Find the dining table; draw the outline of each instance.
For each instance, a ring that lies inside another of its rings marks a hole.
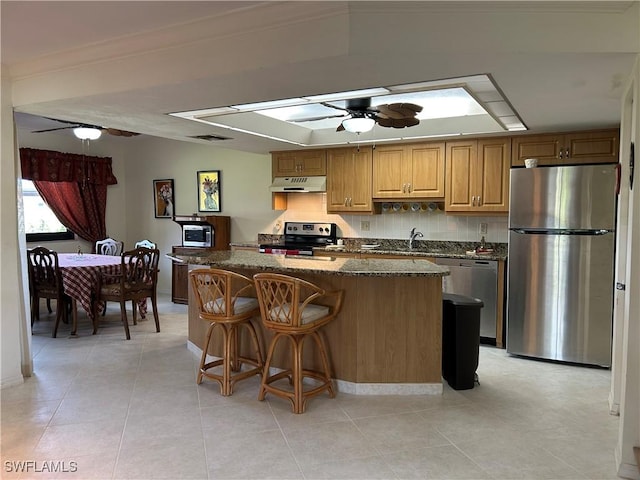
[[[71,336],[77,336],[77,302],[81,305],[93,323],[95,313],[93,307],[94,302],[97,296],[97,288],[100,276],[104,274],[109,275],[120,275],[122,262],[121,256],[79,253],[59,253],[58,258],[63,284],[63,290],[72,300],[72,323]],[[145,318],[147,307],[145,298],[137,304],[141,317]]]

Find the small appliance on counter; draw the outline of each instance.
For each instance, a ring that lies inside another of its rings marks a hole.
[[[180,224],[182,228],[182,247],[191,248],[202,248],[229,249],[230,237],[230,217],[226,216],[200,216],[195,214],[191,215],[175,215],[173,219],[176,223]]]
[[[171,254],[167,255],[172,261],[172,302],[180,304],[188,304],[188,278],[189,263],[178,256],[201,255],[206,255],[209,250],[230,250],[230,217],[221,215],[209,216],[194,215],[175,215],[172,219],[182,227],[182,246],[173,246]]]
[[[212,225],[206,224],[200,225],[182,225],[182,246],[187,247],[212,247],[215,236],[215,233]]]
[[[274,254],[295,255],[312,256],[314,247],[324,248],[329,245],[335,245],[337,240],[337,225],[333,223],[293,222],[285,222],[284,233],[284,242],[277,244],[259,244],[259,252]]]

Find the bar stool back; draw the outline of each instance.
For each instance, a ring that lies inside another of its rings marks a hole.
[[[260,314],[257,299],[249,295],[255,290],[251,279],[235,272],[211,268],[195,269],[190,274],[192,288],[196,298],[200,319],[209,323],[203,348],[197,381],[199,385],[204,377],[219,381],[221,388],[221,395],[231,396],[235,382],[262,373],[263,363],[260,345],[255,328],[251,322],[251,318]],[[206,359],[213,332],[217,328],[222,331],[223,343],[222,358],[207,363]],[[240,331],[241,327],[246,329],[249,333],[254,351],[255,358],[243,357],[240,352]],[[254,367],[241,372],[242,363]],[[222,373],[214,373],[213,368],[222,366]]]
[[[342,305],[343,291],[326,291],[311,283],[298,278],[280,274],[260,273],[254,275],[263,326],[275,333],[268,351],[258,399],[263,401],[267,392],[291,400],[293,413],[304,413],[308,399],[326,390],[331,398],[335,397],[325,342],[317,331],[338,315]],[[271,376],[269,371],[277,344],[282,339],[287,339],[291,347],[291,366]],[[309,337],[313,339],[318,349],[322,365],[322,371],[303,368],[303,342]],[[288,377],[292,389],[281,382],[278,386],[273,383]],[[312,380],[313,385],[305,390],[303,386],[305,378]],[[330,300],[331,306],[318,305],[312,302]]]

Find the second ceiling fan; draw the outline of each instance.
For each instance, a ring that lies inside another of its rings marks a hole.
[[[423,107],[419,105],[410,103],[399,103],[383,104],[371,107],[371,98],[346,99],[346,106],[342,107],[325,102],[320,103],[324,106],[346,112],[341,115],[326,116],[309,119],[299,119],[297,122],[319,120],[329,118],[335,118],[346,117],[337,128],[336,131],[348,131],[358,133],[370,131],[376,123],[381,127],[398,128],[404,128],[418,125],[421,121],[417,118],[417,114],[422,111]]]
[[[137,133],[119,129],[96,126],[84,123],[78,122],[73,122],[69,121],[50,118],[50,120],[62,123],[67,125],[65,126],[52,128],[33,131],[32,133],[41,133],[61,130],[81,128],[90,129],[96,130],[101,132],[105,132],[111,135],[117,136],[130,137],[140,135]]]

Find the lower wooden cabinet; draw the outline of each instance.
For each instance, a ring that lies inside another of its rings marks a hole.
[[[188,304],[188,264],[175,261],[172,264],[172,285],[171,294],[173,303],[184,304]],[[195,255],[200,254],[204,251],[213,250],[205,248],[193,248],[174,246],[172,248],[172,253],[176,255]]]

